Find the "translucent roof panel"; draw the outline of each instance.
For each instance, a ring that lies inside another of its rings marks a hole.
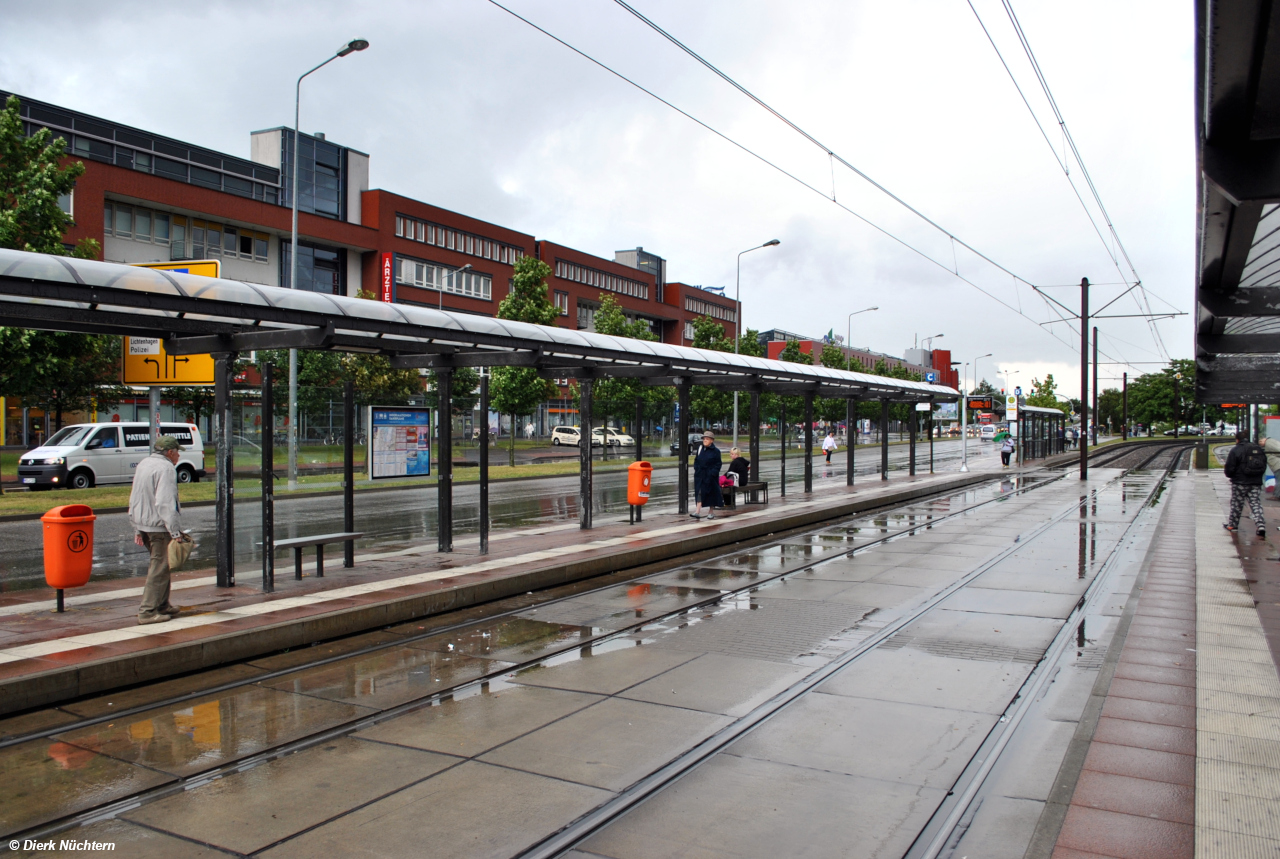
[[[324,325],[334,322],[345,331],[379,336],[397,344],[392,351],[412,347],[413,341],[451,342],[464,349],[542,350],[566,358],[673,366],[674,371],[739,377],[745,384],[758,377],[822,384],[829,388],[870,389],[880,396],[904,395],[923,398],[956,399],[959,392],[944,386],[829,368],[655,342],[632,340],[556,326],[543,326],[416,306],[403,305],[154,270],[138,267],[0,249],[0,276],[50,286],[82,285],[93,287],[96,305],[137,317],[140,331],[156,332],[156,320],[180,313],[188,319],[203,319],[219,325],[250,326],[291,324]],[[126,300],[126,293],[156,293],[173,297],[181,310],[144,309]],[[24,295],[23,291],[0,279],[0,300],[39,303],[48,299]],[[222,303],[222,308],[207,307],[208,300]],[[120,291],[113,303],[110,291]]]

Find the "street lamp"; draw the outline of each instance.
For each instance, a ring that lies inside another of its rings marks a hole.
[[[741,337],[741,324],[742,310],[740,300],[740,271],[741,255],[759,249],[780,245],[780,240],[774,239],[766,242],[761,245],[744,250],[737,255],[737,272],[735,282],[735,355],[740,353],[739,345]],[[739,411],[739,392],[735,389],[734,395],[733,430],[733,447],[737,447],[738,439]]]
[[[962,410],[962,463],[960,469],[961,473],[966,473],[970,470],[967,465],[967,401],[968,379],[967,371],[968,367],[968,361],[963,364],[964,369],[963,390],[965,393],[961,400]],[[957,365],[961,362],[952,362],[953,367]]]
[[[847,339],[845,345],[848,349],[852,350],[851,329],[851,324],[852,316],[867,312],[879,310],[878,306],[874,306],[862,310],[853,312],[848,315],[848,321]],[[848,369],[852,372],[852,355],[848,355]]]
[[[935,339],[940,338],[946,336],[943,334],[938,334],[930,337],[923,338],[922,343],[927,342],[928,344],[925,348],[926,351],[931,351],[932,341]],[[976,366],[975,368],[975,378],[976,376]]]
[[[1180,382],[1184,375],[1177,371],[1173,376],[1174,388],[1174,427],[1173,436],[1175,440],[1179,437],[1181,406],[1180,397]],[[1250,426],[1250,437],[1252,437],[1252,426]]]
[[[986,353],[986,354],[979,356],[974,359],[974,381],[975,387],[979,378],[978,367],[978,361],[986,357],[992,357],[994,353]]]
[[[462,267],[454,271],[452,277],[455,294],[458,290],[458,276],[472,268],[472,264],[467,264]],[[439,309],[443,311],[443,304],[444,284],[442,279],[439,295]]]
[[[297,289],[298,251],[298,167],[300,112],[300,88],[303,79],[335,59],[345,57],[354,52],[362,51],[369,47],[369,41],[362,39],[354,39],[340,47],[335,54],[299,77],[295,89],[295,118],[292,161],[292,183],[291,187],[292,211],[290,274],[289,288]],[[288,484],[290,490],[297,489],[297,402],[298,356],[297,349],[290,349],[289,367]]]

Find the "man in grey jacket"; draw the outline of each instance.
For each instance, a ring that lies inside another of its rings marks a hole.
[[[176,438],[164,434],[156,439],[153,453],[139,462],[134,476],[129,503],[129,520],[135,532],[135,543],[150,551],[149,569],[139,613],[139,624],[163,623],[181,611],[169,602],[170,588],[169,545],[171,541],[189,539],[182,534],[180,508],[177,491],[176,466],[181,448]]]

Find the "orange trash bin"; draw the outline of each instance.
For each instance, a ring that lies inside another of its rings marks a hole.
[[[63,589],[84,586],[90,578],[93,553],[94,522],[96,518],[91,507],[80,503],[55,507],[42,516],[45,577],[47,584],[57,590],[57,611],[63,611]]]
[[[647,461],[638,461],[631,464],[628,469],[628,504],[634,506],[640,506],[646,504],[649,499],[652,467],[651,463]]]

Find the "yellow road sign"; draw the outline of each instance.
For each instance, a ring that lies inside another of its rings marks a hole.
[[[125,336],[123,340],[122,384],[133,386],[193,386],[212,385],[214,381],[214,361],[210,354],[175,356],[167,355],[159,338]],[[220,276],[220,262],[216,260],[137,264],[142,267],[216,278]]]
[[[188,261],[161,263],[149,263],[135,264],[135,267],[144,267],[154,269],[216,278],[220,276],[220,260],[197,260],[195,261]]]

